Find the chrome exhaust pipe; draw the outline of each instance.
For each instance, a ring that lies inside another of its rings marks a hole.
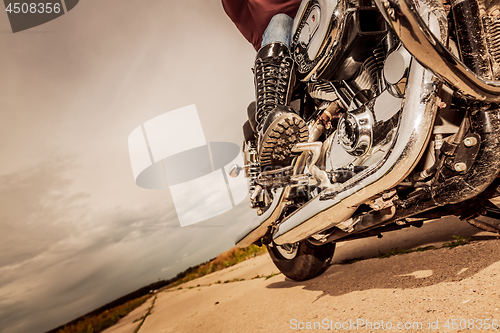
[[[375,0],[377,6],[387,21],[401,40],[406,48],[422,65],[430,70],[442,80],[455,89],[465,98],[492,103],[496,103],[500,102],[500,82],[486,81],[479,77],[468,68],[448,50],[432,32],[422,18],[411,0]]]

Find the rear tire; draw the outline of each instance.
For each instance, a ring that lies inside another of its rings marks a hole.
[[[335,243],[329,243],[319,246],[314,245],[307,240],[303,240],[294,244],[286,244],[282,246],[272,243],[267,245],[268,251],[275,265],[284,275],[293,280],[300,281],[311,279],[322,274],[330,265],[335,249]]]

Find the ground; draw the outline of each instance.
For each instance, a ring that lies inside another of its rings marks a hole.
[[[344,332],[373,331],[443,332],[478,331],[480,327],[493,331],[496,321],[500,322],[500,240],[491,234],[482,232],[455,218],[447,218],[426,223],[421,229],[414,228],[390,233],[381,239],[373,238],[348,242],[339,246],[334,259],[334,264],[321,276],[305,282],[295,282],[278,273],[268,255],[256,257],[229,268],[189,282],[175,289],[158,292],[154,306],[138,332],[143,333],[168,332],[281,332],[337,329]],[[443,247],[439,249],[404,254],[381,259],[372,257],[396,248],[412,248],[431,245],[440,247],[447,241],[453,240],[453,235],[473,238],[468,244],[453,248]],[[372,259],[361,260],[350,264],[342,264],[347,259],[361,256]],[[126,330],[105,332],[122,333],[133,332],[137,325]]]

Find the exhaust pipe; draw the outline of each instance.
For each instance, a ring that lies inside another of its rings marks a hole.
[[[430,70],[442,80],[455,89],[466,98],[491,103],[496,103],[500,102],[500,82],[486,81],[479,77],[468,68],[448,50],[432,32],[422,18],[411,0],[375,0],[377,6],[386,20],[392,27],[403,43],[405,47],[422,65]]]

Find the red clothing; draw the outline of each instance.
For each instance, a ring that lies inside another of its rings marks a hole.
[[[248,41],[253,44],[255,49],[259,50],[261,46],[263,34],[272,17],[277,14],[286,14],[294,18],[302,0],[222,0],[223,8],[239,30]]]

